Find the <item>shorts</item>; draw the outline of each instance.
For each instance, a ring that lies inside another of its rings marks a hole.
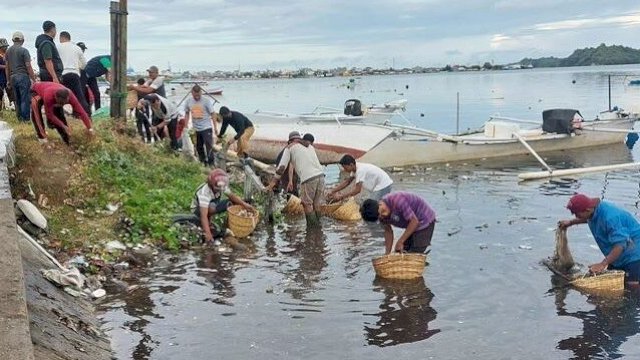
[[[415,232],[404,242],[404,251],[412,253],[424,253],[431,243],[435,225],[435,220],[426,228]]]
[[[219,199],[215,200],[212,200],[209,204],[209,210],[208,216],[211,217],[217,214],[227,211],[227,210],[229,206],[229,200],[224,200]],[[200,218],[200,206],[196,207],[194,211],[194,215],[199,218]]]
[[[625,282],[640,282],[640,259],[639,261],[635,261],[624,265],[620,267],[609,266],[609,269],[616,270],[621,270],[625,271]]]
[[[315,211],[319,211],[321,206],[324,202],[324,190],[325,188],[324,175],[319,175],[304,182],[300,185],[300,196],[303,206],[312,207]]]

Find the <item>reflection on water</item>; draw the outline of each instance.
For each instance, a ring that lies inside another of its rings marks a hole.
[[[425,198],[436,209],[438,221],[427,271],[416,283],[377,281],[370,260],[383,252],[383,233],[378,225],[339,222],[323,218],[321,232],[306,232],[304,219],[288,219],[272,228],[261,226],[256,234],[244,241],[248,251],[222,252],[199,250],[160,257],[137,281],[141,288],[131,292],[111,292],[101,305],[105,325],[117,359],[254,359],[270,360],[346,358],[353,359],[537,359],[640,358],[639,307],[637,298],[628,294],[619,301],[597,298],[566,289],[555,289],[558,300],[554,304],[546,294],[550,273],[536,264],[554,252],[554,230],[558,220],[570,216],[565,206],[570,195],[580,191],[614,202],[638,215],[640,200],[640,169],[590,174],[559,179],[517,183],[517,173],[542,169],[532,156],[505,158],[466,164],[442,164],[418,167],[392,174],[395,190],[413,191]],[[446,117],[442,97],[459,87],[475,90],[478,99],[490,97],[488,87],[505,100],[492,103],[479,99],[473,110],[462,101],[464,127],[479,125],[496,110],[517,117],[539,119],[541,110],[552,107],[577,107],[588,115],[603,108],[594,95],[607,93],[591,67],[581,75],[552,70],[491,74],[461,74],[414,77],[401,76],[363,79],[363,89],[395,88],[409,83],[411,94],[407,115],[428,128],[443,131],[456,125]],[[249,109],[308,110],[319,103],[342,104],[345,94],[311,91],[331,81],[300,81],[233,82],[224,88],[229,101],[251,101]],[[546,161],[555,169],[631,162],[640,155],[638,147],[630,150],[623,144],[543,155]],[[587,226],[575,226],[569,235],[573,257],[586,264],[601,259]],[[574,77],[579,81],[567,95],[565,87]],[[337,167],[329,167],[330,178],[338,179]],[[391,100],[384,93],[375,102]],[[640,88],[627,94],[637,98]],[[304,101],[299,98],[305,94],[314,94]],[[272,105],[272,95],[282,102]],[[426,117],[409,116],[424,111]],[[264,101],[264,106],[255,105],[254,100]],[[263,90],[267,83],[275,92]]]
[[[430,289],[426,287],[424,277],[410,280],[393,280],[377,278],[373,281],[374,286],[373,291],[383,293],[384,297],[377,313],[364,315],[370,317],[375,317],[375,323],[367,321],[364,327],[367,344],[383,347],[415,342],[427,339],[441,331],[437,329],[429,329],[429,322],[435,320],[437,313],[430,305],[434,296]]]
[[[570,310],[565,301],[570,291],[576,291],[565,286],[554,289],[557,313],[558,317],[571,317],[582,321],[582,333],[559,341],[557,346],[558,350],[570,350],[573,354],[572,359],[616,359],[624,356],[620,351],[620,347],[630,338],[640,333],[640,306],[639,295],[637,291],[631,292],[627,291],[625,294],[611,295],[602,294],[598,295],[585,293],[586,302],[592,308],[588,310]]]

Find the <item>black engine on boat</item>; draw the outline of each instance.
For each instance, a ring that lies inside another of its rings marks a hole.
[[[363,115],[361,102],[357,99],[350,99],[345,102],[344,109],[344,114],[346,115],[357,116],[361,116]]]

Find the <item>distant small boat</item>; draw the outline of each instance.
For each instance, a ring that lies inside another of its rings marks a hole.
[[[212,95],[222,95],[223,91],[223,87],[216,87],[218,88],[209,89],[205,89],[205,94]]]
[[[640,80],[631,80],[630,82],[629,80],[629,85],[634,86],[639,86],[640,84]]]

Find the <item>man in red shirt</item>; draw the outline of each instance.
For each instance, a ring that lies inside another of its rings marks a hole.
[[[60,84],[52,82],[38,82],[31,86],[32,97],[31,104],[31,118],[35,128],[38,139],[43,142],[47,142],[47,135],[42,116],[42,106],[44,108],[48,126],[56,129],[65,143],[69,145],[69,137],[71,132],[66,120],[63,108],[64,104],[70,104],[73,109],[73,113],[81,119],[89,132],[93,132],[91,120],[77,98],[67,88]]]

